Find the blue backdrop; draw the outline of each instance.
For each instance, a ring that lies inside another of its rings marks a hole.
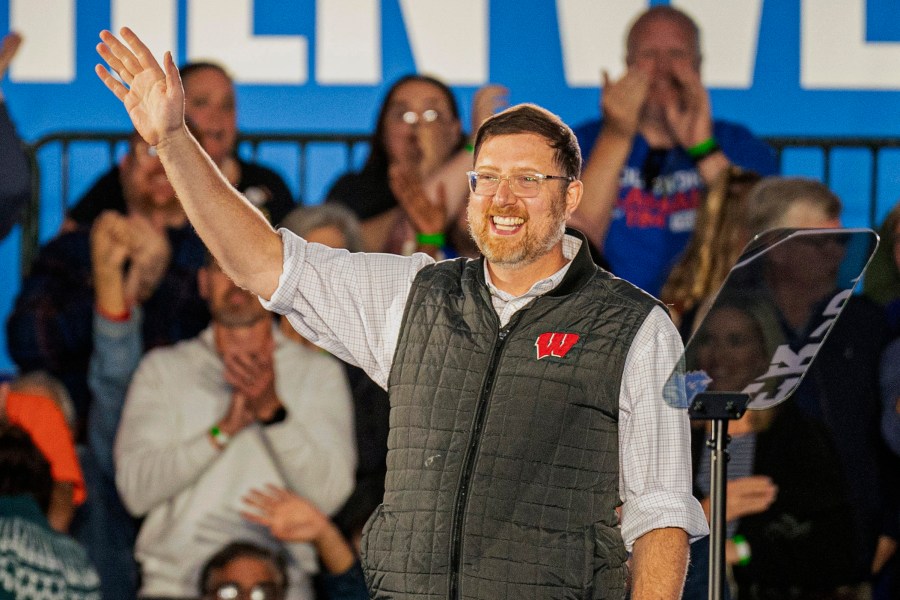
[[[0,0],[0,30],[19,29],[27,39],[3,87],[11,113],[26,141],[63,130],[124,130],[130,127],[123,108],[95,77],[97,32],[125,22],[150,39],[156,54],[171,46],[179,60],[216,57],[238,76],[239,127],[247,131],[370,131],[383,92],[391,81],[406,73],[425,70],[450,82],[468,120],[470,98],[481,83],[500,82],[510,89],[510,103],[535,102],[556,112],[573,125],[597,115],[600,68],[620,74],[622,38],[628,20],[649,3],[629,0],[306,0]],[[704,78],[710,86],[715,116],[744,122],[760,135],[849,135],[900,136],[900,3],[889,0],[848,0],[832,3],[792,0],[778,2],[697,0],[672,2],[697,17],[703,31]],[[831,183],[848,205],[847,225],[866,225],[865,188],[853,182],[867,160],[849,152],[838,164]],[[4,320],[18,288],[18,234],[0,243],[0,316]],[[900,171],[890,167],[880,177],[879,218],[900,195]],[[42,218],[41,238],[54,235],[61,207],[48,206]],[[318,203],[332,173],[312,185],[305,202]],[[786,164],[789,171],[813,174],[816,168],[799,159]],[[0,333],[0,370],[12,368]],[[75,195],[91,182],[73,180]],[[900,156],[888,155],[885,164],[898,164]]]

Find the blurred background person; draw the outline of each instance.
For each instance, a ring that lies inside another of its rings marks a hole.
[[[354,491],[343,507],[334,517],[334,521],[348,539],[359,535],[366,520],[383,500],[390,406],[387,392],[379,386],[359,367],[341,361],[349,384],[353,401],[357,463]],[[351,252],[362,251],[359,221],[350,210],[336,203],[327,203],[319,206],[295,208],[283,221],[283,226],[312,243],[318,243],[334,248],[344,248]],[[324,352],[300,335],[290,324],[285,316],[281,316],[280,325],[283,334],[318,352]]]
[[[87,379],[88,364],[92,346],[92,326],[95,303],[95,276],[121,268],[127,268],[124,293],[127,300],[118,313],[106,315],[112,319],[126,320],[133,306],[140,304],[143,310],[143,343],[145,348],[151,348],[194,336],[209,322],[208,310],[197,288],[196,272],[204,262],[205,248],[190,225],[153,151],[135,132],[130,139],[129,152],[119,168],[127,199],[125,213],[109,210],[93,225],[104,237],[115,236],[121,239],[124,255],[104,266],[105,270],[95,271],[91,245],[91,226],[86,225],[59,235],[43,246],[23,284],[7,322],[8,350],[21,371],[46,370],[64,383],[72,396],[78,419],[77,439],[82,439],[90,401]]]
[[[881,573],[896,550],[898,505],[897,482],[900,467],[889,451],[881,435],[882,406],[879,391],[879,367],[889,336],[883,309],[861,295],[851,295],[845,302],[841,315],[803,380],[792,396],[792,401],[802,415],[823,425],[835,447],[847,491],[850,509],[843,523],[853,533],[852,572],[849,588],[850,597],[869,597],[874,577]],[[838,271],[846,251],[838,237],[821,240],[800,237],[787,248],[775,247],[764,273],[765,284],[777,310],[782,333],[794,352],[798,352],[810,336],[826,320],[821,311],[838,290]],[[797,177],[770,177],[757,184],[747,196],[748,224],[752,235],[776,228],[841,228],[841,199],[821,182]]]
[[[31,178],[29,162],[24,150],[22,142],[8,113],[5,100],[0,90],[0,241],[7,236],[12,228],[19,220],[23,210],[30,200],[31,192]],[[0,43],[0,81],[4,78],[10,64],[22,43],[22,36],[15,32],[9,32]]]
[[[866,273],[863,287],[865,295],[875,302],[885,307],[892,337],[900,336],[900,202],[898,202],[889,213],[885,219],[879,231],[881,242]]]
[[[208,264],[198,272],[199,286],[212,314],[212,324],[196,337],[167,348],[154,349],[141,360],[129,386],[115,442],[114,457],[116,484],[125,507],[136,517],[145,517],[134,547],[142,572],[141,596],[180,598],[192,593],[204,555],[235,539],[253,539],[267,546],[276,543],[265,531],[251,527],[238,516],[242,497],[251,489],[273,483],[302,493],[331,514],[341,507],[351,492],[356,463],[350,397],[342,370],[332,357],[311,351],[282,335],[274,321],[255,296],[237,287],[210,256]],[[312,598],[310,575],[317,570],[313,547],[297,544],[287,547],[292,582],[287,597],[292,600]]]
[[[602,251],[613,273],[658,296],[674,262],[684,248],[693,230],[703,191],[730,163],[766,176],[778,172],[774,151],[739,124],[713,119],[708,92],[700,80],[701,52],[699,28],[690,16],[675,7],[658,5],[648,9],[633,22],[626,39],[626,74],[614,82],[604,72],[600,119],[574,129],[586,160],[583,170],[584,197],[572,225],[582,230]]]
[[[840,587],[853,581],[853,531],[844,524],[849,507],[844,480],[833,443],[822,425],[802,415],[791,400],[766,410],[749,410],[738,420],[729,422],[729,456],[726,493],[726,564],[738,598],[754,600],[783,598],[817,600],[840,597]],[[768,370],[771,355],[783,340],[772,310],[744,296],[719,298],[692,340],[689,362],[710,376],[709,392],[738,392]],[[710,456],[704,442],[708,440],[708,427],[693,429],[695,492],[709,518]],[[693,544],[684,599],[702,600],[708,597],[708,539]]]
[[[185,98],[186,116],[197,138],[226,178],[264,213],[271,223],[277,224],[296,204],[287,186],[279,175],[269,168],[242,160],[236,153],[237,131],[236,99],[233,80],[222,66],[207,61],[185,64],[181,69]],[[64,229],[92,223],[103,210],[115,210],[125,214],[130,192],[123,179],[121,164],[112,168],[98,180],[88,192],[68,211]]]
[[[252,490],[245,499],[248,509],[241,513],[245,519],[267,528],[273,536],[283,541],[312,543],[315,547],[324,571],[318,578],[320,600],[365,600],[369,598],[359,556],[359,539],[349,542],[330,518],[308,500],[283,488],[268,486],[264,489]]]
[[[50,465],[54,483],[47,515],[49,523],[59,532],[68,532],[76,511],[85,502],[88,491],[74,437],[76,422],[74,407],[67,390],[58,379],[43,371],[33,371],[17,377],[10,382],[6,408],[7,418],[27,431]]]
[[[278,551],[247,541],[237,541],[226,545],[209,558],[202,567],[199,580],[199,596],[201,600],[284,600],[289,586],[286,557]]]
[[[51,527],[46,516],[50,504],[53,484],[49,464],[23,429],[0,420],[0,546],[2,553],[3,570],[0,579],[0,597],[14,599],[53,597],[84,600],[97,600],[101,598],[98,578],[83,549],[72,539]],[[0,405],[5,394],[5,386],[0,386]]]
[[[402,77],[390,87],[380,108],[371,142],[369,155],[361,171],[342,175],[327,193],[326,202],[338,202],[350,208],[362,222],[364,250],[409,254],[418,249],[437,253],[444,246],[453,247],[453,253],[471,254],[475,251],[464,225],[464,209],[468,193],[465,174],[472,166],[471,150],[461,124],[459,110],[453,93],[444,83],[432,77],[417,74]],[[473,134],[484,120],[505,105],[506,88],[490,84],[479,90],[473,100],[471,127]]]

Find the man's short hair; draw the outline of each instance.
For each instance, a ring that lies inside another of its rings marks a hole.
[[[327,203],[315,206],[303,206],[293,209],[281,222],[279,226],[287,229],[301,237],[306,238],[309,233],[319,228],[333,227],[342,233],[348,251],[353,252],[358,252],[362,250],[362,240],[359,221],[353,212],[347,208],[335,203]]]
[[[635,19],[628,31],[626,39],[626,62],[631,62],[634,49],[635,39],[641,28],[654,21],[661,20],[669,20],[677,23],[690,33],[694,40],[695,51],[698,64],[701,58],[700,43],[700,30],[696,22],[685,12],[669,5],[658,5],[649,8]]]
[[[518,104],[490,117],[479,127],[474,146],[474,156],[477,157],[484,142],[496,136],[532,133],[544,138],[555,151],[554,159],[557,165],[562,171],[562,175],[578,178],[581,172],[582,160],[580,149],[576,138],[571,128],[556,115],[534,104]]]
[[[794,205],[803,203],[821,210],[828,219],[839,219],[843,207],[840,198],[821,182],[811,179],[799,177],[766,177],[752,188],[747,197],[747,222],[751,236],[780,226],[785,216]]]
[[[19,426],[4,422],[0,424],[0,496],[31,495],[35,500],[44,514],[48,512],[53,484],[49,463],[34,443],[30,435]]]
[[[288,586],[287,562],[284,553],[247,541],[235,541],[226,545],[207,560],[201,570],[199,581],[199,592],[201,597],[205,596],[209,591],[210,582],[214,574],[225,567],[233,561],[240,558],[248,558],[270,563],[274,568],[277,575],[280,579],[279,583],[282,590],[286,590]]]
[[[221,64],[211,61],[197,61],[186,63],[179,68],[179,70],[182,80],[184,80],[197,72],[208,69],[217,71],[230,81],[233,82],[233,78],[226,68]]]

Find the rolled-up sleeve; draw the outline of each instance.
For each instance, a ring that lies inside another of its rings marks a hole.
[[[361,367],[380,386],[385,387],[398,337],[406,301],[416,272],[435,261],[425,254],[416,254],[410,257],[371,253],[354,253],[307,242],[286,229],[281,229],[284,254],[284,265],[278,287],[269,301],[261,300],[266,309],[286,316],[292,325],[303,337],[348,363]]]
[[[635,337],[627,357],[621,386],[619,436],[620,460],[620,491],[622,499],[622,533],[626,546],[630,551],[636,539],[651,530],[670,527],[681,528],[687,532],[691,542],[709,534],[708,524],[698,500],[692,495],[689,421],[686,409],[668,405],[663,399],[663,389],[684,349],[677,331],[664,311],[657,307],[648,316]]]

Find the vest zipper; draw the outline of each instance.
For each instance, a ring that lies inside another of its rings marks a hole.
[[[476,410],[469,444],[460,474],[460,482],[451,522],[451,538],[449,600],[457,600],[459,596],[459,582],[461,562],[462,538],[463,522],[467,504],[471,475],[480,442],[481,434],[489,399],[492,392],[496,370],[507,337],[510,331],[511,325],[509,324],[498,332],[498,340],[494,347]]]

